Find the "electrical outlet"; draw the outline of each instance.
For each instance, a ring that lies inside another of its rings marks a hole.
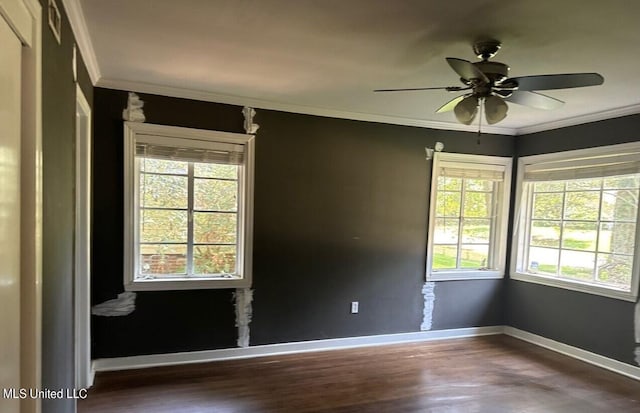
[[[359,303],[358,301],[355,301],[351,302],[351,313],[354,314],[358,313],[359,309]]]

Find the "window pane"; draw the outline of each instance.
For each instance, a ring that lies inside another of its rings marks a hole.
[[[579,192],[570,192],[566,193],[565,210],[564,219],[577,220],[590,220],[594,221],[598,219],[598,212],[600,208],[600,191],[581,191]]]
[[[140,242],[175,242],[179,243],[187,241],[187,211],[161,210],[143,210],[140,211]]]
[[[561,250],[561,264],[560,275],[564,277],[586,281],[594,281],[595,253],[573,251]]]
[[[440,176],[438,179],[438,185],[437,190],[461,191],[462,179],[460,178],[452,178]]]
[[[194,272],[196,275],[217,274],[236,274],[236,246],[201,245],[198,245],[194,247]]]
[[[194,243],[235,243],[237,236],[237,215],[232,213],[218,213],[194,212]]]
[[[468,244],[477,243],[489,244],[490,234],[491,220],[487,219],[465,219],[463,222],[462,238],[462,242]]]
[[[604,183],[603,185],[604,189],[615,189],[634,188],[638,188],[640,185],[640,175],[628,175],[626,176],[612,177],[604,179]]]
[[[186,261],[187,245],[143,244],[140,247],[140,274],[186,274]]]
[[[603,200],[602,205],[601,220],[606,221],[635,221],[637,217],[638,195],[638,190],[610,190],[603,193]]]
[[[456,265],[457,253],[457,246],[441,245],[434,245],[433,252],[432,269],[455,269],[457,264]]]
[[[237,181],[229,181],[210,179],[194,179],[194,206],[196,210],[229,211],[237,211],[237,198],[238,186]]]
[[[567,182],[567,191],[579,190],[590,189],[600,189],[602,181],[602,178],[597,178],[593,179],[588,179],[572,180]]]
[[[559,248],[560,242],[560,223],[551,221],[533,221],[531,229],[531,238],[530,243],[532,246],[553,247]]]
[[[598,254],[598,276],[597,280],[601,282],[606,283],[615,287],[630,290],[632,274],[633,257],[629,256],[622,256],[607,254]]]
[[[494,181],[475,179],[465,179],[465,189],[469,191],[474,191],[493,192]]]
[[[560,192],[564,191],[565,187],[564,182],[538,182],[534,184],[534,192]]]
[[[598,246],[598,250],[604,252],[611,252],[621,254],[633,254],[635,243],[635,233],[636,225],[633,223],[602,223],[600,226],[600,234]]]
[[[188,163],[186,162],[177,161],[162,159],[156,159],[150,158],[138,157],[140,166],[140,170],[144,172],[166,173],[175,174],[182,174],[186,175],[188,172]]]
[[[488,260],[488,253],[489,245],[461,245],[461,257],[460,268],[486,268]]]
[[[458,219],[437,218],[435,223],[434,238],[434,243],[441,244],[457,244],[458,241],[459,221]]]
[[[595,251],[596,247],[597,233],[597,222],[565,222],[563,228],[562,248],[590,251]]]
[[[437,199],[436,216],[441,217],[456,217],[460,216],[460,200],[461,194],[458,192],[437,192]]]
[[[140,175],[140,201],[142,207],[177,208],[187,208],[188,200],[188,178],[184,176],[156,175],[144,173]]]
[[[532,273],[536,273],[552,275],[556,275],[558,270],[557,266],[559,253],[558,250],[548,248],[532,247],[530,250],[528,267],[528,271]]]
[[[563,195],[562,193],[554,194],[548,194],[535,194],[533,202],[533,219],[560,219],[562,215]]]
[[[604,189],[615,189],[638,188],[640,185],[640,175],[628,175],[626,176],[616,176],[609,178],[605,178],[603,185]]]
[[[474,192],[466,192],[464,200],[464,217],[490,217],[491,215],[492,193]]]
[[[232,179],[237,179],[238,165],[230,165],[210,163],[194,163],[194,176],[197,177],[215,178]]]

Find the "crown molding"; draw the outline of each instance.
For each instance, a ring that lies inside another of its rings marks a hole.
[[[559,120],[527,126],[515,129],[516,135],[524,135],[572,126],[626,116],[640,113],[640,104],[636,104],[608,110],[587,114]]]
[[[79,0],[62,0],[63,5],[65,10],[73,32],[79,49],[91,80],[94,87],[101,77],[101,75],[96,56],[91,40],[82,9],[81,5]]]
[[[375,114],[371,114],[292,104],[233,95],[222,94],[177,87],[159,85],[150,83],[113,79],[100,78],[95,86],[99,87],[182,98],[221,103],[302,114],[353,120],[444,130],[471,132],[478,131],[473,125],[469,126],[457,123],[434,121]],[[508,135],[516,135],[516,129],[484,125],[481,130],[485,133]]]
[[[61,0],[67,15],[79,49],[91,80],[94,86],[190,99],[252,107],[256,108],[335,118],[444,130],[470,132],[477,132],[475,126],[471,125],[467,126],[456,122],[445,122],[376,114],[372,114],[293,104],[218,93],[149,83],[116,79],[106,79],[102,77],[81,5],[79,0]],[[484,133],[516,136],[524,135],[583,124],[636,114],[640,114],[640,104],[637,104],[558,120],[515,128],[488,125],[481,127]]]

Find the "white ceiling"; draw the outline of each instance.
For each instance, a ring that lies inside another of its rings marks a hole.
[[[504,43],[495,60],[509,64],[511,76],[598,71],[606,78],[603,86],[542,92],[567,102],[556,111],[546,111],[510,104],[508,118],[488,131],[515,134],[640,112],[640,2],[633,0],[588,1],[582,0],[467,0],[445,1],[409,0],[182,0],[65,0],[82,52],[98,85],[313,114],[472,131],[478,126],[464,127],[456,122],[452,113],[436,114],[435,109],[456,95],[443,91],[392,93],[372,93],[374,88],[389,88],[460,85],[458,78],[443,59],[448,56],[475,61],[470,45],[476,37],[493,37]]]

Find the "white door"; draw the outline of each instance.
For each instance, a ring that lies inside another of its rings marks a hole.
[[[20,202],[21,116],[21,43],[3,17],[0,17],[0,79],[0,387],[4,393],[0,397],[0,411],[8,413],[18,412],[20,407],[19,399],[10,396],[19,397],[10,390],[19,391],[20,384]]]

